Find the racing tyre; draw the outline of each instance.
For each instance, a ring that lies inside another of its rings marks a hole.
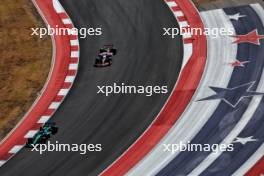
[[[47,140],[47,138],[41,138],[40,144],[46,144]]]
[[[58,131],[58,127],[52,127],[51,130],[52,135],[55,135]]]
[[[48,139],[52,136],[50,134],[48,134],[42,137],[45,139]]]
[[[26,143],[25,147],[28,148],[33,148],[33,146],[31,145],[33,142],[33,138],[29,138],[27,142]]]
[[[111,49],[111,53],[112,51],[113,55],[116,55],[117,54],[117,50],[115,49]]]

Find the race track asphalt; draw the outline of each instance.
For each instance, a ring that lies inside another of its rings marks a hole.
[[[174,39],[162,36],[164,27],[178,27],[176,20],[165,3],[161,0],[80,0],[76,1],[70,0],[61,0],[61,2],[72,19],[76,27],[101,27],[103,31],[103,36],[90,36],[84,39],[80,39],[80,65],[78,75],[75,83],[67,98],[56,113],[52,120],[59,126],[59,132],[51,138],[51,143],[59,142],[65,144],[78,144],[101,143],[104,151],[98,152],[91,152],[81,156],[78,152],[47,152],[42,155],[36,152],[32,152],[27,149],[23,149],[13,158],[0,168],[0,176],[76,176],[97,175],[109,165],[129,147],[151,123],[165,103],[177,80],[181,66],[183,55],[182,37],[178,36]],[[101,94],[97,94],[97,86],[112,85],[114,83],[121,84],[146,86],[151,85],[168,86],[169,93],[147,97],[143,95],[124,95],[118,94],[107,97]],[[119,53],[114,58],[113,66],[106,68],[94,68],[93,64],[99,48],[106,44],[114,44]]]

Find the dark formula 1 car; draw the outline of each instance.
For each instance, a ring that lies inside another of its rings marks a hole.
[[[96,58],[94,66],[97,67],[103,67],[110,66],[112,63],[112,57],[117,54],[117,50],[112,46],[114,45],[104,45],[99,51],[98,57]]]
[[[46,142],[51,136],[52,135],[56,134],[58,130],[58,127],[54,124],[56,123],[47,123],[42,127],[40,127],[40,130],[35,134],[33,138],[29,138],[26,144],[26,147],[29,148],[33,148],[33,145],[38,144],[42,144],[46,143]]]

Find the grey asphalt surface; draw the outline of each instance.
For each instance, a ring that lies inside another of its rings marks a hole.
[[[81,156],[78,152],[47,152],[42,155],[36,152],[32,152],[27,149],[23,149],[5,165],[0,168],[0,176],[76,176],[97,175],[125,151],[142,133],[148,127],[165,103],[176,82],[181,66],[183,55],[182,40],[180,36],[174,39],[162,36],[164,27],[178,27],[175,18],[166,5],[162,0],[80,0],[76,1],[70,0],[60,0],[71,17],[76,27],[101,27],[103,31],[103,36],[91,36],[85,39],[80,39],[80,65],[75,84],[64,102],[56,113],[52,120],[56,122],[59,127],[59,133],[51,138],[51,143],[57,142],[67,144],[95,144],[100,143],[103,147],[103,152],[91,152]],[[125,83],[129,85],[141,85],[146,86],[151,85],[168,86],[169,93],[147,97],[143,95],[112,95],[108,97],[97,93],[97,86],[112,85],[114,82],[118,84]],[[93,64],[99,48],[105,44],[114,44],[119,53],[114,58],[113,66],[106,68],[94,68]]]

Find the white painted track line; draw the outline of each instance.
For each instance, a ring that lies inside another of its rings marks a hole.
[[[142,160],[132,169],[131,169],[127,175],[132,176],[136,176],[142,173],[149,176],[157,174],[160,170],[168,164],[173,158],[179,154],[179,152],[172,154],[168,152],[163,152],[163,144],[179,144],[181,141],[184,142],[190,141],[200,130],[211,116],[217,107],[221,100],[217,100],[212,102],[191,102],[181,117],[172,128],[169,132],[155,148]],[[237,54],[237,45],[232,44],[232,38],[227,36],[220,38],[207,37],[208,45],[208,49],[207,66],[200,84],[194,96],[194,100],[212,95],[214,92],[210,90],[208,86],[227,87],[233,71],[233,67],[227,65],[232,62]],[[205,22],[205,26],[211,28],[224,27],[233,29],[234,34],[235,32],[232,24],[222,10],[212,13],[203,13],[201,14]],[[215,17],[219,20],[216,24]]]

